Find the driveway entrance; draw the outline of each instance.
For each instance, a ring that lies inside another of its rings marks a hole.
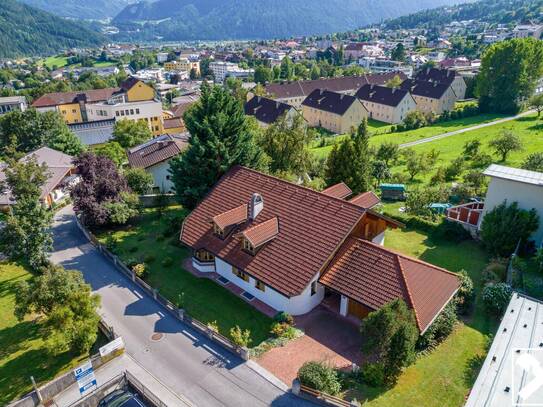
[[[305,332],[304,336],[288,343],[286,346],[272,349],[260,357],[257,362],[280,379],[286,384],[290,386],[297,375],[298,370],[306,361],[323,361],[339,368],[349,369],[353,363],[360,364],[362,357],[360,350],[361,342],[361,336],[359,332],[359,325],[351,320],[343,317],[323,307],[319,306],[309,313],[299,317],[295,317],[296,325]]]

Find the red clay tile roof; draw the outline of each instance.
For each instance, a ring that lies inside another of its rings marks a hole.
[[[234,225],[247,221],[247,217],[248,205],[244,204],[229,210],[217,215],[212,218],[213,222],[220,228],[224,230],[228,227]]]
[[[333,260],[320,278],[320,282],[344,295],[373,309],[377,309],[394,299],[401,298],[414,310],[418,327],[421,332],[425,331],[459,288],[459,280],[454,274],[446,270],[422,261],[405,256],[368,241],[353,238],[349,238],[342,246]]]
[[[279,221],[277,217],[275,217],[251,227],[247,229],[243,232],[244,237],[249,241],[254,248],[256,248],[276,237],[279,232]]]
[[[353,198],[349,200],[349,202],[367,209],[371,208],[380,203],[380,198],[371,191],[369,191],[360,194]]]
[[[323,194],[341,199],[344,199],[352,194],[352,190],[343,182],[340,182],[321,191]]]
[[[152,166],[176,156],[182,152],[188,145],[187,139],[181,135],[162,135],[138,146],[134,147],[127,151],[127,155],[130,167],[135,168],[148,168]]]
[[[193,249],[205,249],[230,264],[246,272],[258,280],[289,297],[299,295],[316,275],[321,271],[353,228],[365,214],[364,209],[347,202],[259,172],[242,167],[236,166],[226,173],[198,206],[185,220],[180,237],[182,242]],[[234,230],[223,240],[213,234],[212,226],[209,221],[215,216],[237,206],[249,203],[254,193],[258,193],[262,196],[264,204],[262,211],[254,221],[249,220]],[[281,223],[280,232],[276,237],[261,248],[257,254],[253,256],[242,249],[242,232],[252,226],[268,220],[273,217],[278,217]]]
[[[107,88],[105,89],[99,89],[84,91],[50,93],[42,96],[32,103],[32,106],[36,108],[43,107],[48,107],[66,104],[78,103],[80,99],[88,103],[92,103],[106,101],[115,93],[119,91],[119,88]]]

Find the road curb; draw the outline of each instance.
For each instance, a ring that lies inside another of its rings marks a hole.
[[[249,360],[245,363],[249,368],[269,382],[280,390],[286,393],[290,391],[290,387],[283,382],[274,375],[253,360]]]

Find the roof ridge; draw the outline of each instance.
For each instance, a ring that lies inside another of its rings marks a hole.
[[[410,304],[415,316],[416,321],[420,331],[424,330],[423,329],[417,310],[415,306],[413,298],[411,293],[403,267],[401,261],[401,256],[395,253],[395,258],[399,267],[401,276],[406,289],[408,299],[409,299]]]
[[[353,207],[363,211],[361,212],[366,212],[367,210],[349,202],[349,201],[324,194],[322,191],[317,191],[308,187],[291,182],[285,180],[278,177],[243,166],[239,164],[237,164],[224,174],[226,175],[230,171],[236,169],[234,168],[239,168],[257,175],[262,176],[271,180],[277,181],[284,185],[291,186],[300,190],[305,190],[306,192],[310,192],[320,197],[325,197],[328,199],[335,201],[339,203],[348,204]]]

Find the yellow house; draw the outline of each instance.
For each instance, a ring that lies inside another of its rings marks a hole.
[[[197,75],[200,76],[200,65],[199,61],[191,61],[187,58],[181,58],[176,61],[171,61],[164,63],[164,69],[169,72],[176,71],[184,71],[189,72],[193,69],[195,70]]]
[[[368,111],[359,99],[352,96],[326,90],[316,89],[302,102],[302,112],[303,116],[311,127],[322,127],[336,134],[344,134],[350,132],[352,128],[357,128],[364,118],[368,118]]]
[[[134,78],[129,78],[121,84],[120,88],[112,88],[75,92],[53,93],[42,96],[31,105],[39,111],[58,111],[62,116],[67,124],[73,124],[114,119],[118,120],[145,120],[154,135],[158,136],[164,132],[164,123],[161,103],[155,99],[155,92],[152,87]]]
[[[412,80],[406,80],[402,85],[402,89],[409,91],[413,97],[417,105],[417,110],[427,114],[432,113],[439,115],[446,111],[453,111],[457,97],[452,87],[452,86],[442,83]]]

